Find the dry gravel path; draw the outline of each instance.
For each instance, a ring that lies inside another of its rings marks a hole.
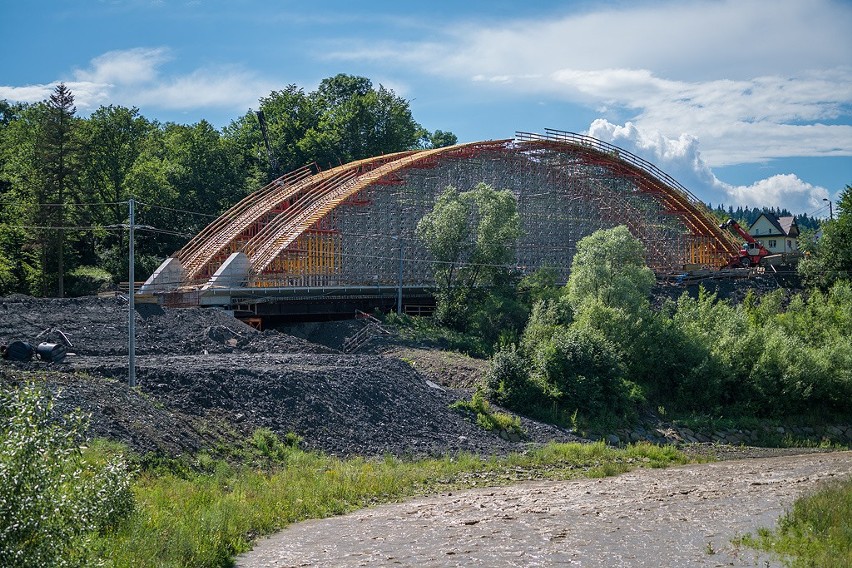
[[[304,566],[415,566],[419,568],[453,566],[623,566],[628,567],[695,566],[779,566],[778,561],[756,551],[732,546],[731,539],[763,526],[771,527],[795,498],[824,480],[852,474],[852,451],[717,462],[656,470],[637,470],[616,477],[559,482],[531,482],[503,488],[480,489],[441,495],[367,509],[343,516],[300,523],[257,543],[254,550],[237,558],[237,566],[245,568]]]

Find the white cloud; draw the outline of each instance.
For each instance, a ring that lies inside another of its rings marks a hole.
[[[829,197],[829,192],[824,188],[807,183],[793,174],[775,175],[746,186],[736,186],[719,180],[703,158],[699,146],[699,139],[694,136],[683,134],[676,138],[669,138],[657,131],[646,131],[629,122],[622,126],[613,124],[603,119],[598,119],[591,124],[588,131],[589,135],[622,148],[654,164],[670,175],[703,201],[716,204],[785,208],[796,213],[809,212],[824,205],[822,200]]]
[[[275,84],[260,78],[253,72],[234,66],[221,66],[209,69],[197,69],[186,74],[170,75],[162,72],[162,66],[172,59],[167,48],[137,48],[121,51],[111,51],[92,59],[88,68],[74,70],[74,80],[65,82],[74,95],[77,108],[84,113],[104,104],[114,104],[175,110],[220,108],[242,111],[256,104],[259,98],[275,88]],[[18,87],[0,86],[0,99],[24,102],[38,102],[48,98],[57,83]]]
[[[795,212],[806,212],[823,207],[822,198],[829,198],[829,193],[826,189],[804,182],[793,174],[780,174],[761,180],[749,186],[727,186],[729,195],[733,196],[735,204],[744,203],[780,207],[784,207]]]
[[[601,8],[566,8],[556,17],[446,26],[439,37],[420,42],[347,43],[345,48],[329,56],[341,60],[394,62],[485,89],[530,95],[607,110],[609,119],[628,117],[639,127],[676,137],[685,131],[701,137],[706,162],[714,166],[761,162],[783,156],[852,156],[852,132],[850,106],[852,99],[852,68],[848,57],[852,50],[852,4],[831,0],[778,0],[769,5],[761,0],[627,2]]]
[[[200,69],[188,74],[170,78],[144,87],[132,93],[132,100],[139,105],[148,105],[171,109],[222,108],[246,109],[256,104],[259,97],[273,90],[273,84],[258,78],[254,73],[235,67],[219,67],[215,69]]]
[[[610,69],[590,72],[563,70],[554,73],[554,78],[577,92],[588,96],[590,101],[600,101],[609,106],[616,105],[639,110],[632,122],[645,129],[662,131],[669,135],[685,132],[697,133],[709,149],[704,158],[714,166],[765,161],[774,157],[852,155],[852,126],[840,124],[830,125],[818,121],[830,121],[843,116],[844,108],[852,98],[852,69],[836,69],[805,74],[798,78],[764,76],[748,81],[717,80],[700,83],[692,83],[660,79],[647,70]]]
[[[26,103],[35,103],[47,99],[52,91],[55,85],[51,84],[38,84],[20,87],[8,86],[0,86],[0,99],[4,99]]]
[[[79,81],[104,84],[131,85],[149,83],[157,78],[159,66],[170,59],[168,49],[160,47],[161,48],[137,48],[120,51],[111,51],[92,59],[90,69],[74,71],[75,76]]]

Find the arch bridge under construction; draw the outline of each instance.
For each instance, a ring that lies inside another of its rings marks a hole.
[[[301,304],[303,310],[323,312],[320,304],[334,302],[371,308],[392,306],[402,297],[412,306],[422,303],[434,286],[432,258],[414,234],[416,226],[448,185],[465,192],[482,181],[497,189],[509,189],[516,197],[523,231],[515,252],[515,267],[526,274],[546,265],[557,270],[561,281],[566,281],[577,242],[596,230],[624,225],[644,244],[647,264],[657,272],[681,271],[686,263],[721,268],[737,252],[740,244],[716,222],[703,203],[678,182],[652,164],[620,148],[588,136],[549,129],[543,134],[517,133],[514,139],[475,142],[434,149],[402,152],[356,161],[317,173],[307,166],[279,178],[235,204],[162,264],[139,291],[154,295],[164,304],[243,306],[244,310],[283,313],[299,312],[280,306]]]

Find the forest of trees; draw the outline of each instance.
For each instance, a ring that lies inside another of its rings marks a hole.
[[[143,277],[233,203],[280,175],[310,163],[321,170],[357,159],[408,149],[438,147],[456,143],[456,136],[447,131],[428,132],[414,120],[408,102],[383,86],[376,88],[368,78],[342,74],[323,80],[315,91],[307,92],[294,84],[260,99],[258,111],[249,110],[220,131],[204,120],[194,124],[160,123],[142,116],[138,109],[111,105],[99,107],[87,119],[77,116],[73,93],[61,83],[47,100],[33,104],[13,104],[0,99],[0,295],[16,292],[40,296],[80,295],[127,278],[127,247],[128,199],[138,201],[136,223],[142,226],[136,237],[136,274]],[[268,130],[269,148],[264,141],[261,124]]]
[[[734,220],[742,227],[746,229],[757,220],[762,213],[770,213],[780,218],[781,217],[793,216],[800,231],[804,231],[808,230],[815,231],[820,227],[821,223],[819,219],[812,217],[805,213],[795,215],[785,208],[769,207],[756,207],[752,208],[739,206],[735,208],[731,206],[718,205],[710,209],[722,223],[729,218]]]

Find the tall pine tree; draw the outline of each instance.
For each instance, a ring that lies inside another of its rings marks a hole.
[[[73,199],[78,188],[79,168],[78,156],[80,151],[74,137],[76,108],[74,104],[74,96],[64,83],[59,83],[47,101],[47,111],[43,132],[44,139],[41,146],[45,184],[39,202],[42,212],[41,217],[51,229],[47,229],[44,235],[42,254],[42,269],[45,275],[43,292],[46,296],[52,293],[60,297],[64,297],[65,257],[65,226],[67,221],[73,218],[66,213],[66,203]]]

